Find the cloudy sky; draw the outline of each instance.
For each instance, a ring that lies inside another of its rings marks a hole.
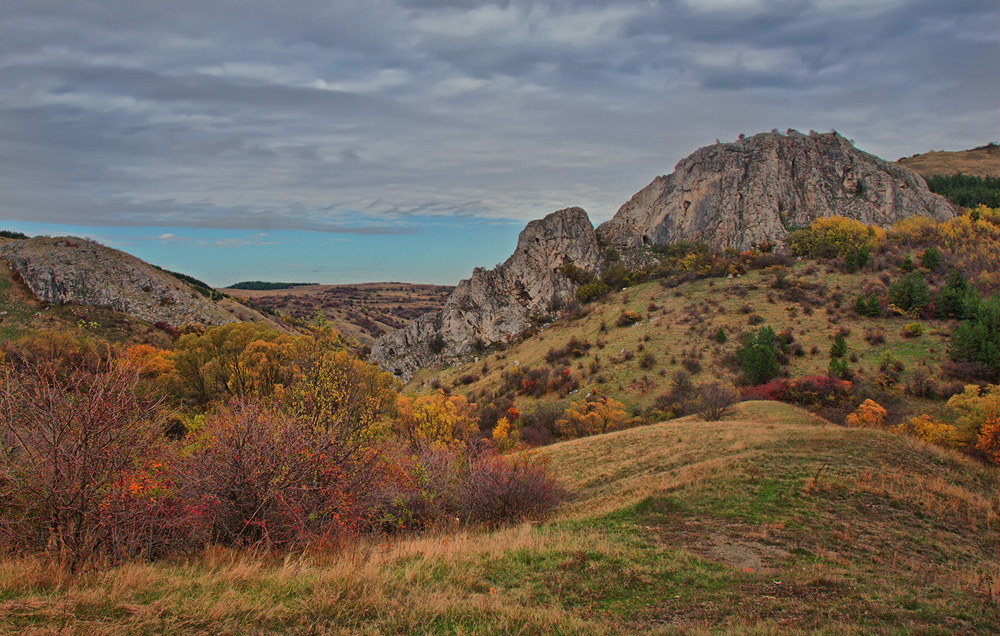
[[[628,197],[699,146],[772,129],[838,130],[861,148],[889,159],[933,149],[964,149],[997,140],[1000,66],[1000,5],[994,0],[666,0],[498,2],[451,0],[155,0],[0,0],[0,216],[6,227],[50,234],[74,229],[169,266],[200,273],[215,284],[257,271],[333,282],[373,277],[453,283],[477,265],[491,266],[508,254],[523,223],[570,204],[585,207],[595,222],[607,219]],[[262,244],[274,252],[261,263]]]

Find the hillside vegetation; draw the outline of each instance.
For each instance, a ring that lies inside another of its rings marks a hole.
[[[797,408],[774,403],[748,402],[723,421],[709,423],[690,418],[558,444],[547,449],[551,466],[573,495],[551,522],[487,531],[444,529],[390,542],[354,542],[333,553],[307,553],[275,558],[213,548],[185,561],[127,565],[75,575],[42,558],[9,558],[0,564],[0,627],[7,633],[118,634],[175,633],[364,634],[1000,634],[997,472],[960,456],[883,432],[832,426]]]

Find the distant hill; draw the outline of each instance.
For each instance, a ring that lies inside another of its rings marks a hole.
[[[265,291],[282,290],[300,286],[316,285],[313,283],[294,283],[278,282],[256,281],[242,281],[229,286],[224,289],[233,290],[250,290]]]
[[[382,333],[405,327],[417,316],[440,309],[453,288],[449,286],[425,285],[394,282],[339,285],[295,284],[279,289],[226,288],[226,294],[250,303],[266,312],[276,312],[296,319],[310,321],[320,315],[343,335],[364,345],[371,345],[376,337]]]
[[[949,175],[962,174],[983,177],[1000,177],[1000,149],[995,142],[991,144],[970,150],[958,151],[932,151],[899,159],[897,163],[906,167],[916,172],[926,179],[938,175]]]

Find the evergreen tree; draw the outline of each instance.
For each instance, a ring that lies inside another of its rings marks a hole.
[[[770,327],[762,327],[756,335],[749,333],[745,335],[741,346],[737,351],[737,360],[744,377],[752,384],[761,384],[777,376],[781,370],[776,355],[776,334]]]

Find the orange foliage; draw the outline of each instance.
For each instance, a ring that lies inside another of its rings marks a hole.
[[[887,415],[887,411],[877,403],[870,399],[866,399],[854,412],[847,416],[846,423],[850,426],[856,427],[877,428],[881,427]]]
[[[976,448],[986,454],[990,461],[996,464],[1000,464],[1000,414],[996,411],[991,411],[988,415],[984,423],[980,427],[976,444]]]
[[[173,355],[172,351],[157,348],[147,344],[138,344],[127,347],[124,354],[124,362],[130,366],[143,378],[159,378],[171,375],[174,371]]]

